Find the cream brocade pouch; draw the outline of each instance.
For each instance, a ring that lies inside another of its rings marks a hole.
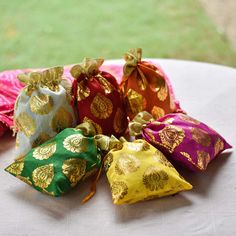
[[[21,74],[17,78],[27,86],[19,94],[15,105],[14,116],[15,130],[17,131],[15,156],[18,158],[25,156],[31,149],[47,141],[66,128],[73,127],[76,125],[76,120],[74,111],[71,105],[71,99],[69,82],[62,80],[63,71],[63,67],[54,67],[56,68],[51,68],[42,72],[34,72],[27,74]]]
[[[113,203],[116,204],[128,204],[164,196],[171,195],[181,191],[192,189],[192,185],[185,180],[183,178],[161,152],[149,144],[144,140],[139,139],[133,142],[124,142],[121,150],[113,149],[108,153],[104,164],[107,176],[111,188]]]

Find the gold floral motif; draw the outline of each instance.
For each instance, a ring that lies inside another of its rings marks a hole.
[[[130,154],[121,154],[119,158],[116,163],[115,168],[116,173],[119,175],[126,175],[133,172],[137,171],[141,164],[139,159],[138,159],[134,156]]]
[[[114,87],[109,81],[99,74],[95,77],[99,80],[99,81],[104,90],[106,94],[110,94],[115,88]]]
[[[209,147],[211,143],[211,138],[208,133],[203,130],[199,128],[192,128],[191,131],[192,136],[193,140],[202,145],[202,146]]]
[[[161,101],[162,101],[166,100],[168,93],[168,88],[166,82],[165,83],[164,81],[163,86],[162,85],[157,93],[157,98]]]
[[[71,152],[76,153],[85,152],[87,149],[88,144],[87,140],[83,135],[79,134],[75,134],[68,136],[63,142],[63,144],[64,148]]]
[[[56,151],[56,149],[57,147],[55,142],[41,146],[38,147],[34,149],[33,154],[32,154],[35,159],[42,160],[50,158]]]
[[[167,159],[164,155],[163,153],[158,150],[156,150],[154,155],[153,158],[154,160],[159,162],[165,166],[172,168],[174,168],[173,166]]]
[[[167,183],[169,178],[166,172],[162,170],[161,170],[154,166],[149,166],[145,171],[143,175],[143,183],[145,187],[151,191],[155,191],[161,189],[165,188],[164,187]]]
[[[111,185],[111,187],[112,197],[115,203],[120,200],[124,198],[128,193],[128,188],[125,182],[121,181],[114,181]]]
[[[32,96],[30,99],[30,108],[32,112],[39,115],[43,115],[47,114],[51,112],[53,108],[53,100],[51,96],[44,94],[40,94],[38,95]]]
[[[37,186],[43,189],[47,188],[51,183],[54,177],[54,169],[53,164],[51,164],[47,165],[41,166],[35,169],[32,174],[32,178],[35,186]]]
[[[32,148],[34,148],[40,145],[41,144],[42,144],[47,141],[51,138],[47,133],[42,132],[34,141],[32,144]]]
[[[167,126],[162,130],[159,132],[159,135],[161,139],[162,144],[168,149],[170,153],[172,153],[176,147],[180,145],[180,144],[183,140],[185,136],[184,130],[182,128],[172,125],[168,125],[170,126]]]
[[[107,172],[109,169],[113,161],[113,154],[112,153],[108,153],[106,157],[105,156],[104,167],[105,172]]]
[[[65,129],[66,128],[72,127],[73,119],[73,118],[70,112],[68,112],[65,108],[61,107],[60,107],[54,116],[51,122],[51,126],[54,132],[58,133]]]
[[[192,158],[190,154],[186,152],[181,152],[179,153],[188,159],[188,160],[192,161]]]
[[[63,165],[62,166],[62,171],[64,175],[68,178],[72,186],[75,186],[81,179],[85,174],[86,170],[86,161],[82,159],[75,158],[71,158],[69,159],[64,161]]]
[[[30,117],[26,112],[22,112],[16,119],[16,125],[19,130],[20,131],[21,131],[28,137],[32,136],[35,133],[36,129],[36,124],[33,118]]]
[[[146,151],[150,149],[150,146],[146,141],[142,140],[136,140],[133,142],[128,142],[126,143],[126,147],[131,151],[136,151],[134,152],[141,151]]]
[[[80,101],[84,100],[85,99],[90,95],[90,91],[89,87],[86,86],[84,82],[85,81],[82,81],[78,83],[77,86],[77,100]]]
[[[157,106],[153,106],[151,113],[154,118],[154,119],[158,119],[164,116],[165,115],[165,111],[161,108]]]
[[[111,100],[102,95],[103,94],[98,93],[94,98],[90,107],[91,113],[97,118],[101,119],[105,119],[109,118],[113,111],[113,106]]]
[[[128,109],[135,115],[144,110],[145,110],[146,106],[146,101],[141,94],[140,94],[134,90],[133,89],[129,89],[127,94],[126,101]]]
[[[198,164],[199,168],[203,170],[206,169],[207,166],[210,161],[210,157],[209,153],[208,153],[204,151],[197,151],[198,160]]]
[[[216,142],[214,146],[214,156],[216,156],[219,152],[223,150],[224,146],[224,144],[221,138],[217,138]]]
[[[6,171],[16,176],[20,175],[22,173],[24,166],[24,158],[21,159],[15,162],[6,168]]]
[[[121,112],[123,111],[119,108],[118,108],[115,115],[113,123],[113,127],[114,129],[117,133],[121,133],[125,131],[126,127],[125,125],[127,124],[126,121],[126,116],[124,112]]]
[[[197,120],[184,114],[181,114],[180,117],[181,119],[190,123],[194,124],[199,125],[200,123],[202,123]]]
[[[102,134],[103,132],[103,131],[100,125],[95,122],[87,117],[84,117],[83,120],[83,122],[89,122],[94,125],[96,132],[96,134]]]
[[[15,177],[17,177],[17,178],[29,185],[32,185],[32,183],[29,177],[24,177],[19,175]]]

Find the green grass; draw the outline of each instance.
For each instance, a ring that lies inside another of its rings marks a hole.
[[[37,0],[0,0],[0,70],[29,67],[45,67],[79,62],[85,57],[121,58],[129,48],[142,47],[144,57],[173,58],[194,60],[236,66],[236,53],[232,51],[226,39],[216,31],[215,27],[205,14],[197,0],[147,0],[143,1],[131,0],[103,0],[99,1],[85,0]]]

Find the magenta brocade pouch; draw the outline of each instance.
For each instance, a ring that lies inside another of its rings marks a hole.
[[[205,171],[208,165],[216,156],[222,152],[227,149],[232,148],[221,135],[203,123],[194,119],[187,115],[180,113],[174,113],[172,114],[168,114],[161,118],[155,121],[152,121],[143,126],[142,133],[143,138],[165,154],[166,154],[170,161],[176,162],[190,170],[195,171]]]

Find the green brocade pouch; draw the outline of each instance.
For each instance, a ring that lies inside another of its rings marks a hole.
[[[94,138],[95,133],[94,128],[90,123],[84,123],[74,128],[67,128],[65,129],[50,140],[39,146],[31,150],[27,155],[8,166],[5,170],[11,174],[35,188],[37,190],[53,196],[60,196],[67,192],[90,175],[95,174],[101,165],[101,157],[99,149],[97,147],[97,143]]]

